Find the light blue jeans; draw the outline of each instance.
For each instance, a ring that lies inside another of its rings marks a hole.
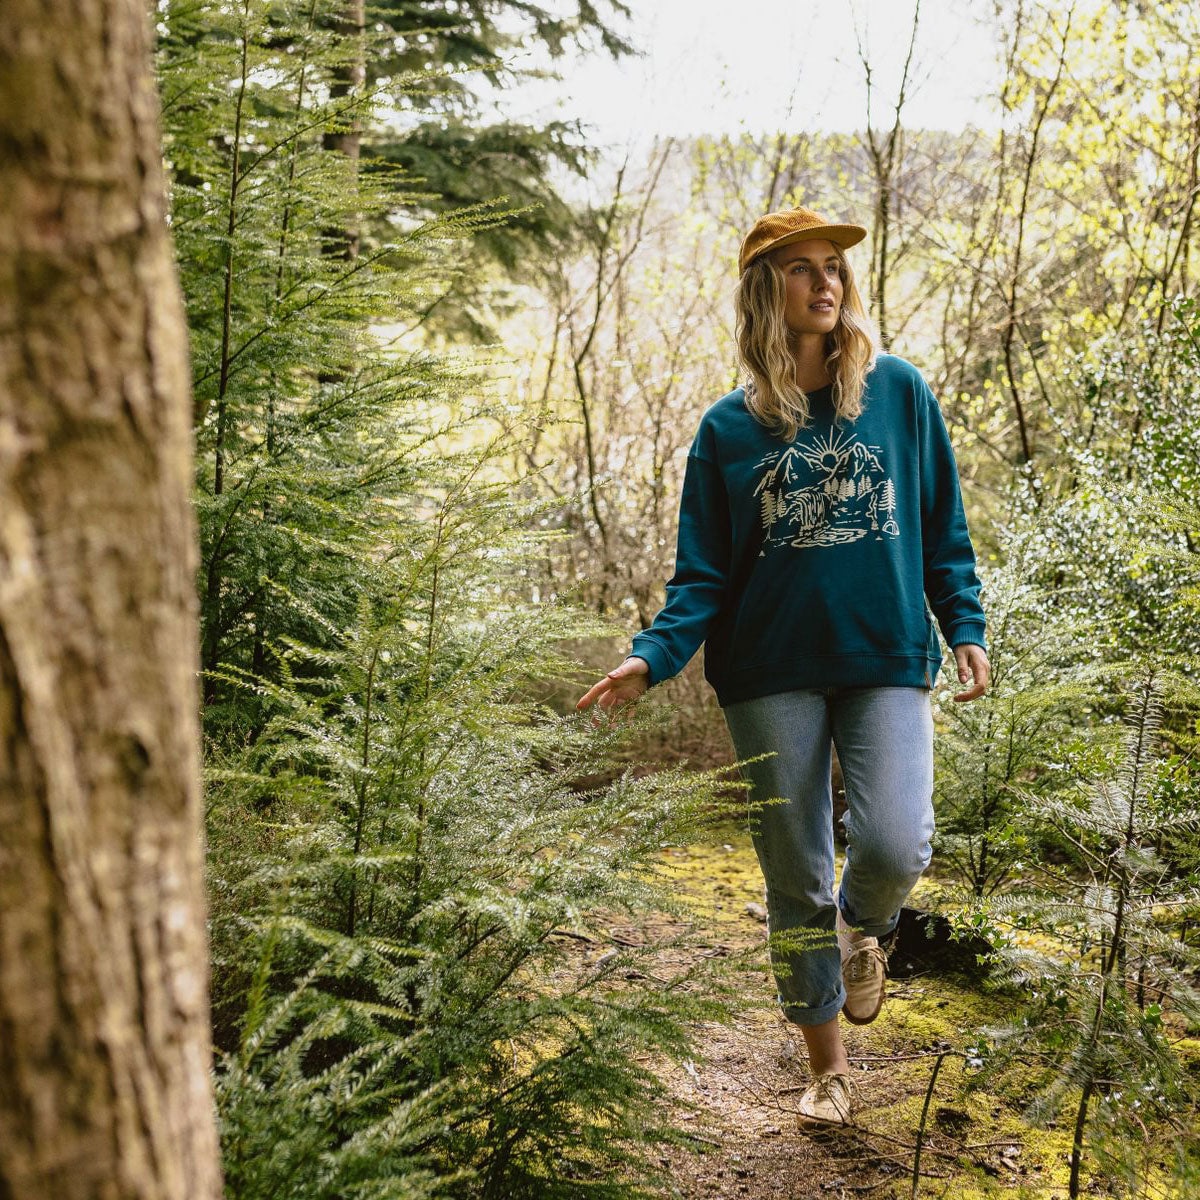
[[[929,688],[832,686],[779,693],[726,705],[722,710],[739,760],[776,750],[775,754],[740,768],[748,788],[750,830],[765,881],[772,967],[784,1016],[800,1025],[820,1024],[837,1015],[846,1001],[835,929],[831,770],[832,745],[836,746],[845,784],[847,852],[836,901],[847,923],[880,939],[896,928],[903,903],[930,861],[933,832],[933,724]]]

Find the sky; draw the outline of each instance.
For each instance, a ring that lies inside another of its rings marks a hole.
[[[643,145],[656,135],[776,131],[847,132],[866,126],[867,88],[856,42],[856,27],[868,53],[872,69],[871,114],[874,128],[889,126],[911,32],[914,0],[629,0],[634,20],[616,24],[645,55],[613,63],[602,50],[559,60],[562,81],[530,81],[492,97],[503,116],[532,121],[579,118],[591,127],[589,141],[616,149]],[[969,124],[988,129],[996,123],[988,96],[1000,86],[990,0],[920,0],[920,18],[904,124],[909,128],[958,130]],[[514,65],[542,65],[532,51],[514,56]],[[546,8],[574,11],[572,0],[544,0]]]

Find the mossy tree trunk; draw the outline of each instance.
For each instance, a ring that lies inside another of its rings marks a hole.
[[[186,329],[167,229],[157,103],[151,72],[147,8],[136,0],[6,0],[0,8],[0,367],[0,1130],[0,1194],[9,1200],[107,1198],[212,1200],[221,1189],[211,1089],[198,755],[196,566]]]

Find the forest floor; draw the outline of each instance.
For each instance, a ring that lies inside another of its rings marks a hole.
[[[723,844],[663,848],[663,858],[695,906],[697,927],[703,929],[711,956],[761,949],[762,971],[748,975],[748,986],[761,989],[762,1005],[750,1001],[730,1024],[711,1023],[696,1032],[702,1055],[683,1064],[648,1062],[671,1089],[673,1118],[692,1134],[697,1151],[668,1146],[659,1153],[664,1199],[724,1197],[730,1200],[945,1197],[961,1200],[995,1196],[1051,1198],[1066,1197],[1073,1114],[1070,1104],[1049,1129],[1033,1129],[1019,1114],[1030,1097],[1026,1078],[967,1093],[963,1087],[969,1068],[963,1053],[980,1027],[1004,1022],[1012,1003],[1001,993],[940,972],[889,980],[885,1005],[876,1021],[865,1027],[842,1022],[855,1088],[855,1122],[852,1128],[813,1133],[796,1126],[796,1102],[810,1078],[803,1038],[780,1015],[766,957],[762,880],[749,836],[730,834]],[[627,925],[610,930],[619,944],[634,945],[669,940],[670,924],[658,913],[643,926]],[[914,1153],[931,1075],[939,1057],[943,1058],[925,1119],[918,1191],[913,1191]],[[936,875],[927,872],[908,903],[924,908],[939,886]],[[1086,1153],[1083,1195],[1110,1195],[1105,1181],[1087,1170]],[[683,965],[679,945],[663,949],[663,974]],[[1168,1195],[1151,1185],[1145,1195]]]

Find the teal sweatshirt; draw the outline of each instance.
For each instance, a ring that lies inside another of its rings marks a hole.
[[[748,411],[742,387],[725,395],[705,412],[689,451],[682,490],[675,571],[666,586],[666,601],[649,628],[633,636],[631,653],[647,660],[651,686],[679,673],[704,642],[704,672],[721,705],[792,689],[845,685],[930,687],[943,662],[935,621],[949,647],[969,642],[985,647],[985,620],[953,451],[938,402],[917,368],[897,355],[881,353],[867,377],[861,415],[853,422],[834,423],[831,385],[811,393],[812,419],[790,444],[773,434]]]

